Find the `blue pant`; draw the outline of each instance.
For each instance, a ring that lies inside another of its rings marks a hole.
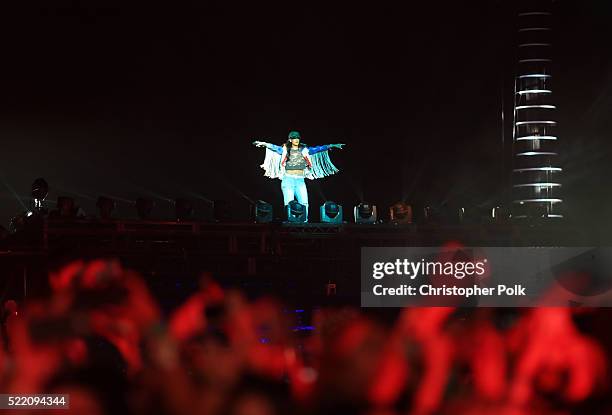
[[[301,204],[305,206],[306,210],[306,218],[308,218],[308,197],[307,190],[305,182],[304,177],[285,174],[283,177],[281,184],[281,189],[283,193],[284,201],[284,206],[287,206],[292,200],[296,199]]]

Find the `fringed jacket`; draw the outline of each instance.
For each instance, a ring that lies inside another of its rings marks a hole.
[[[309,147],[305,146],[302,150],[302,155],[306,162],[307,166],[304,172],[304,176],[309,179],[317,179],[334,174],[339,171],[333,164],[329,156],[330,145],[321,145],[323,146]],[[261,167],[265,172],[266,177],[283,179],[285,172],[285,166],[288,156],[286,147],[272,144],[266,143],[266,153],[264,161]]]

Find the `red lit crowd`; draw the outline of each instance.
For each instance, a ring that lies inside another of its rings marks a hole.
[[[208,276],[202,276],[199,290],[168,315],[164,315],[141,277],[112,261],[74,262],[50,276],[51,296],[18,306],[13,300],[3,302],[2,346],[0,350],[0,392],[8,394],[27,393],[69,394],[70,413],[85,414],[269,415],[332,414],[396,415],[405,414],[495,414],[500,415],[612,413],[609,405],[608,360],[604,346],[575,322],[594,311],[562,308],[543,308],[506,311],[476,308],[468,312],[452,308],[405,308],[390,322],[353,308],[340,307],[316,310],[312,317],[313,330],[308,336],[295,329],[294,317],[274,298],[249,299],[238,290],[224,290]]]

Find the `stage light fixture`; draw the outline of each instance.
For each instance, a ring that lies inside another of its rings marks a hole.
[[[76,211],[77,209],[73,198],[63,196],[59,196],[57,200],[57,215],[62,218],[74,218],[76,215]]]
[[[182,198],[176,198],[175,201],[175,216],[177,221],[187,221],[191,219],[193,214],[193,206],[190,200]]]
[[[252,209],[251,216],[255,222],[260,223],[268,223],[273,221],[273,208],[271,204],[266,202],[262,200],[259,200],[252,205]]]
[[[139,219],[144,220],[150,219],[155,204],[153,200],[148,199],[140,197],[136,201],[135,205]]]
[[[438,207],[433,213],[436,220],[434,221],[436,222],[449,225],[458,225],[462,223],[464,219],[465,213],[465,209],[454,205],[445,204]]]
[[[460,224],[465,222],[467,218],[465,208],[462,207],[458,209],[458,220]]]
[[[390,207],[389,212],[390,219],[391,223],[396,224],[408,224],[412,223],[413,219],[413,215],[412,206],[404,202],[398,202]]]
[[[229,222],[232,218],[232,212],[231,203],[225,200],[213,200],[213,219],[217,222]]]
[[[326,223],[332,223],[339,224],[343,223],[343,210],[342,206],[332,201],[326,201],[320,208],[320,214],[321,222]]]
[[[303,223],[307,222],[307,215],[306,206],[301,204],[295,200],[292,200],[286,207],[287,221],[293,223]]]
[[[20,232],[25,226],[26,220],[26,216],[23,214],[19,214],[19,215],[12,217],[9,223],[9,232],[12,233]]]
[[[495,207],[491,209],[491,221],[495,223],[500,223],[507,222],[510,220],[511,216],[509,211],[506,207],[502,206],[495,206]]]
[[[112,214],[116,206],[116,202],[112,199],[104,196],[100,196],[97,200],[96,206],[99,210],[99,214],[101,219],[106,220],[111,219]]]
[[[423,209],[423,222],[426,223],[432,223],[436,221],[438,216],[434,210],[431,206],[425,206]]]
[[[365,224],[369,224],[376,223],[377,219],[377,210],[376,206],[363,202],[358,205],[354,207],[354,217],[356,223]]]
[[[41,210],[43,207],[43,202],[47,196],[49,188],[47,182],[42,178],[38,178],[32,183],[31,194],[34,201],[34,210]]]

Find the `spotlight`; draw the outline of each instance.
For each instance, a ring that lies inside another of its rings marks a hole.
[[[38,178],[32,183],[31,194],[34,201],[34,210],[41,210],[43,206],[42,204],[48,194],[48,183],[42,178]]]
[[[390,219],[391,223],[396,224],[411,224],[413,220],[413,215],[412,206],[406,203],[402,202],[398,202],[390,207],[389,211]]]
[[[26,221],[26,217],[23,213],[12,218],[11,219],[9,225],[9,232],[11,233],[15,233],[21,231],[25,226]]]
[[[326,223],[332,223],[341,224],[343,221],[343,210],[342,206],[332,201],[326,201],[320,208],[320,212],[321,222]]]
[[[511,217],[510,211],[504,206],[498,206],[500,205],[493,207],[490,212],[490,219],[488,218],[490,222],[497,223],[505,223],[509,221]]]
[[[184,221],[188,220],[192,218],[193,210],[193,206],[190,200],[181,198],[177,198],[175,201],[175,216],[177,221]]]
[[[460,224],[465,222],[467,218],[465,208],[461,207],[458,210],[458,220]]]
[[[56,214],[61,218],[74,218],[76,215],[76,208],[75,203],[73,198],[63,196],[59,196],[57,200],[57,207]]]
[[[437,221],[437,216],[438,216],[434,210],[431,206],[425,206],[423,209],[423,222],[428,223],[432,223]]]
[[[112,213],[116,206],[116,202],[112,199],[104,196],[100,196],[97,201],[96,206],[99,210],[100,216],[101,219],[106,220],[111,219]]]
[[[436,216],[439,223],[450,225],[458,225],[462,224],[465,217],[465,209],[454,205],[444,204],[437,209]]]
[[[227,222],[231,220],[232,216],[232,211],[230,202],[223,200],[214,200],[213,203],[213,217],[216,222]]]
[[[354,208],[354,213],[355,223],[368,224],[376,223],[377,219],[377,209],[375,205],[371,205],[367,203],[361,203]]]
[[[144,220],[150,219],[152,211],[155,205],[154,201],[145,198],[140,197],[136,201],[135,205],[137,213],[139,219]]]
[[[273,218],[273,209],[272,205],[262,200],[258,200],[253,206],[252,204],[254,210],[253,215],[255,222],[260,223],[267,223],[272,222]]]
[[[460,224],[475,224],[484,223],[488,221],[487,215],[489,214],[488,209],[485,209],[481,206],[471,206],[464,208],[458,208],[458,218]],[[495,214],[500,213],[497,210]],[[493,213],[491,210],[491,216]]]
[[[303,223],[307,222],[306,210],[306,206],[301,204],[295,200],[288,203],[286,208],[287,216],[287,221],[293,223]]]

